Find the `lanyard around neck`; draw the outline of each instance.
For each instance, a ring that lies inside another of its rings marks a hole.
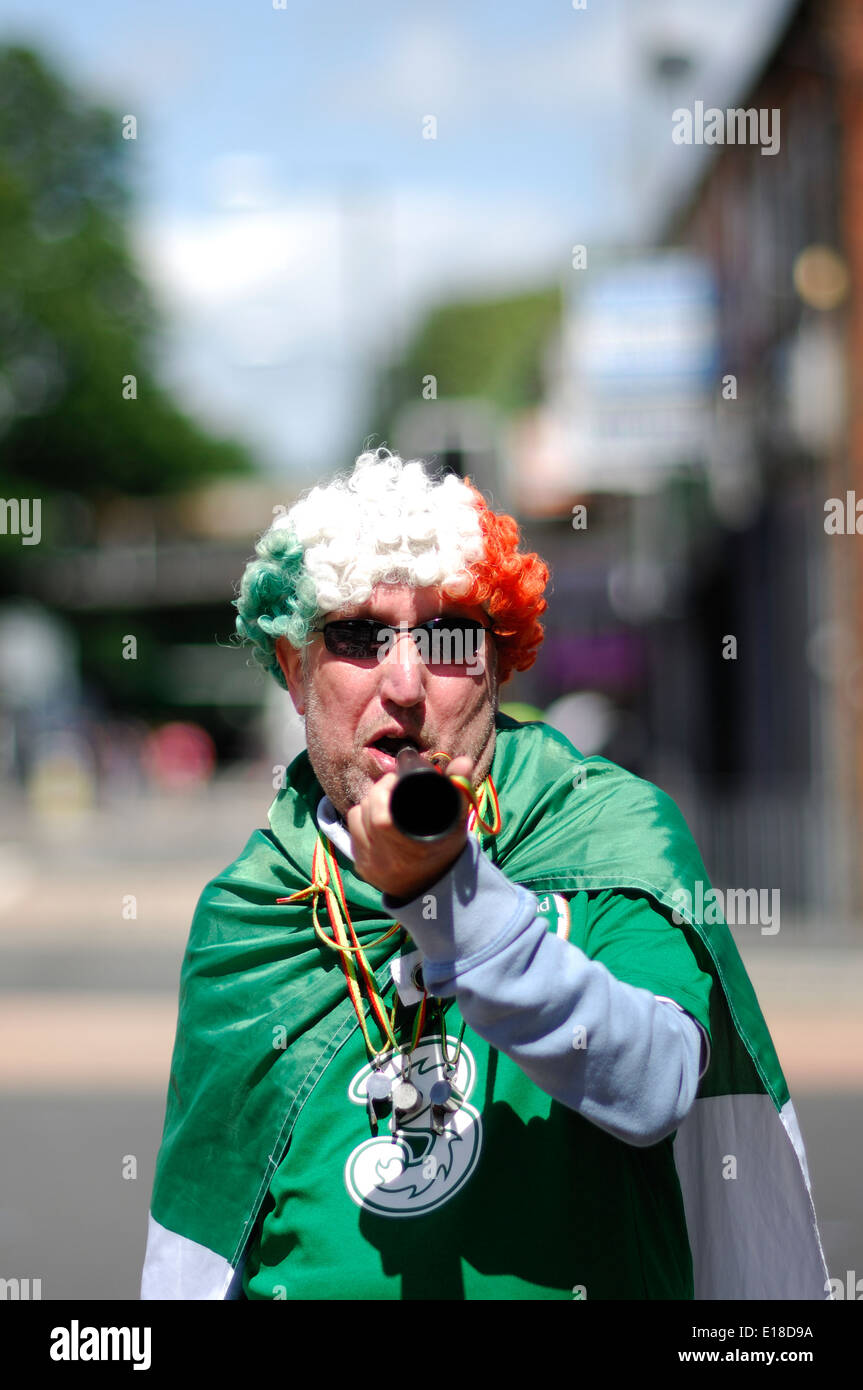
[[[340,954],[349,994],[370,1056],[375,1060],[381,1051],[374,1047],[367,1026],[359,977],[365,985],[371,1008],[391,1051],[400,1050],[394,1033],[395,1010],[388,1016],[364,950],[357,937],[349,912],[340,871],[328,841],[319,831],[312,860],[312,881],[309,886],[287,897],[275,900],[280,904],[297,902],[311,896],[314,929],[321,942]],[[470,833],[495,835],[500,831],[501,821],[498,797],[490,775],[476,794],[466,778],[456,777],[451,779],[459,785],[473,805],[466,826]],[[425,1020],[427,997],[425,991],[415,1022],[412,1049],[416,1048]],[[321,925],[317,913],[318,898],[323,893],[333,934],[329,936]],[[370,950],[401,931],[400,924],[394,925],[368,945]],[[491,810],[491,821],[484,819]]]

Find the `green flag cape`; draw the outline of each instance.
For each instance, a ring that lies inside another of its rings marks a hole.
[[[668,795],[601,757],[585,757],[548,725],[518,723],[499,714],[492,774],[501,803],[502,831],[482,846],[508,878],[539,894],[615,889],[641,891],[689,924],[708,949],[711,975],[711,1059],[691,1112],[675,1134],[674,1152],[692,1254],[696,1298],[824,1299],[829,1286],[814,1210],[804,1150],[788,1089],[754,992],[727,925],[694,920],[709,885],[704,866],[683,817]],[[358,1025],[339,960],[315,935],[308,901],[279,905],[275,900],[309,887],[321,789],[305,752],[294,761],[269,813],[269,830],[255,830],[238,859],[204,888],[194,916],[180,980],[179,1013],[162,1142],[156,1166],[142,1298],[221,1298],[237,1296],[243,1256],[271,1181],[285,1153],[294,1124],[334,1055]],[[372,941],[393,923],[383,914],[380,892],[354,874],[343,856],[340,864],[348,906],[361,944]],[[398,945],[393,938],[367,952],[380,985]]]

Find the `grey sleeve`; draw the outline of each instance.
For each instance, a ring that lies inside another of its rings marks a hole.
[[[464,1020],[491,1045],[508,1055],[543,1091],[613,1135],[639,1148],[653,1145],[677,1128],[693,1105],[708,1041],[696,1020],[671,1001],[621,981],[599,962],[590,959],[579,947],[550,932],[532,893],[513,883],[483,854],[475,837],[469,836],[466,848],[451,870],[423,895],[404,905],[383,897],[384,910],[403,925],[423,954],[425,988],[439,997],[456,996]]]

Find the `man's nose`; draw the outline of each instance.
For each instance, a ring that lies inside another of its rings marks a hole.
[[[381,662],[382,672],[380,690],[381,698],[390,698],[394,703],[406,706],[418,703],[424,696],[424,664],[412,634],[408,631],[396,632],[391,648]]]

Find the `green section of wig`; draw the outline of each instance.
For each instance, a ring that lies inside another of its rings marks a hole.
[[[267,671],[287,690],[286,683],[275,653],[276,640],[283,635],[294,647],[301,648],[307,641],[310,627],[317,611],[314,586],[305,569],[303,550],[291,525],[284,525],[264,533],[255,548],[258,558],[247,565],[240,584],[239,597],[232,602],[237,609],[236,630],[242,641],[252,645],[254,660]]]

